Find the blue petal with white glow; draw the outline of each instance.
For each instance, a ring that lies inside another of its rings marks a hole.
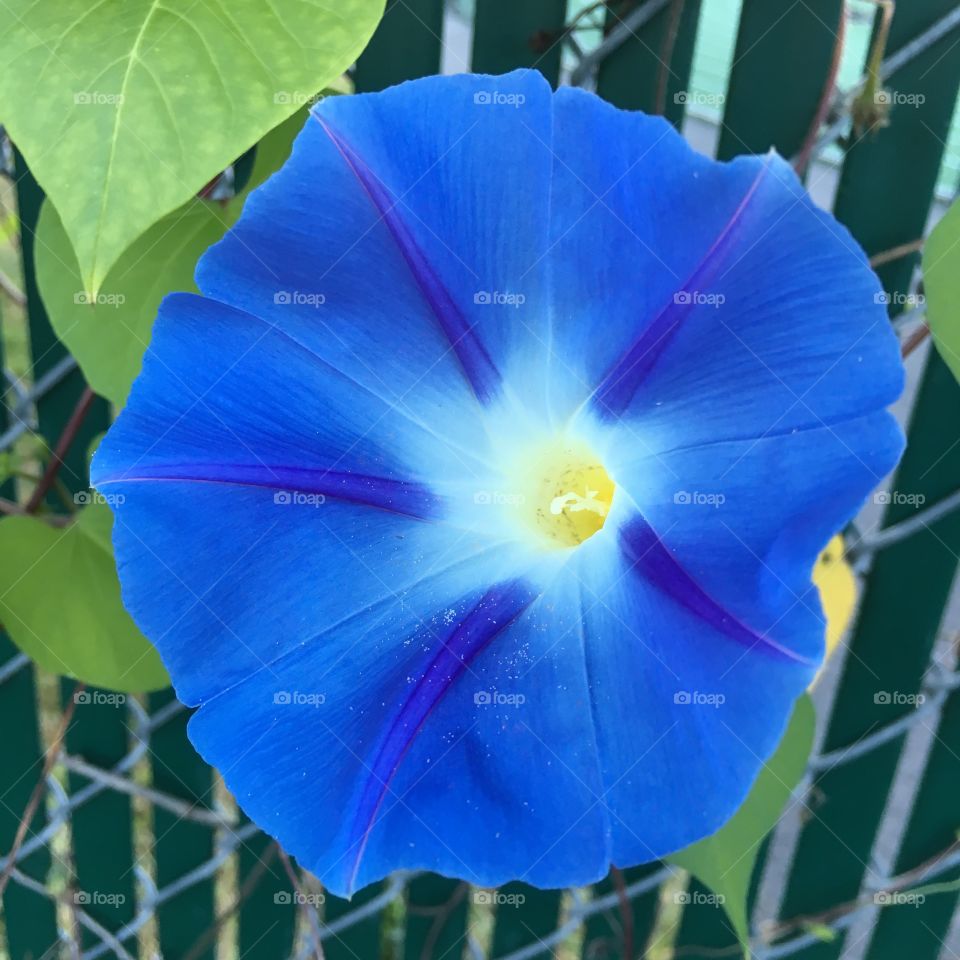
[[[249,815],[337,894],[346,894],[397,869],[428,869],[487,886],[518,879],[546,888],[586,884],[619,867],[657,859],[715,831],[741,803],[822,658],[824,620],[809,576],[818,552],[897,462],[903,438],[886,408],[900,394],[903,373],[876,279],[848,231],[812,204],[790,168],[775,154],[719,164],[694,153],[664,120],[620,111],[579,90],[552,91],[536,71],[426,79],[373,95],[330,98],[314,109],[285,167],[250,197],[240,221],[199,263],[200,295],[176,294],[163,302],[141,376],[94,460],[94,483],[115,496],[115,545],[126,607],[163,656],[181,700],[196,708],[189,733]]]

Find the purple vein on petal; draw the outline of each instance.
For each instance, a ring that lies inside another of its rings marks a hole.
[[[394,198],[342,136],[335,132],[327,121],[318,114],[313,114],[362,186],[380,218],[388,228],[421,291],[431,308],[442,331],[459,361],[466,377],[478,399],[486,403],[495,396],[500,386],[500,374],[487,350],[430,265],[400,215],[398,209],[400,201]]]
[[[282,498],[283,494],[307,494],[369,506],[423,520],[437,519],[442,513],[443,499],[422,484],[350,472],[259,464],[211,464],[167,465],[149,466],[132,473],[97,478],[98,486],[130,482],[172,482],[213,483],[270,489],[281,497],[278,503],[291,502]]]
[[[483,650],[531,605],[539,594],[528,584],[518,579],[492,586],[468,613],[464,615],[440,641],[439,649],[426,666],[421,677],[400,708],[368,770],[354,819],[349,846],[355,851],[348,888],[354,889],[361,860],[378,813],[398,767],[430,713]]]
[[[677,302],[676,293],[705,292],[716,278],[731,252],[735,249],[737,230],[768,169],[771,159],[767,158],[735,210],[685,283],[671,298],[626,351],[610,368],[590,396],[602,417],[611,418],[621,415],[629,405],[640,384],[654,366],[695,304],[691,302]]]
[[[676,559],[644,517],[637,515],[620,529],[620,542],[625,555],[632,568],[664,593],[707,624],[732,639],[750,648],[761,647],[792,661],[814,665],[814,661],[798,654],[766,635],[747,626],[708,594]]]

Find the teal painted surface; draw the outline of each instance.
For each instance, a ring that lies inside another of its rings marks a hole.
[[[491,956],[496,958],[538,942],[555,930],[559,922],[562,891],[536,889],[521,883],[510,883],[499,889],[500,900],[495,907],[495,922]]]
[[[853,742],[914,708],[874,702],[877,693],[894,691],[908,696],[917,693],[955,572],[960,545],[960,515],[955,514],[880,553],[867,584],[852,649],[840,686],[837,706],[828,724],[826,751]],[[817,913],[857,896],[903,743],[900,738],[816,780],[814,815],[802,835],[783,909],[785,918]],[[917,402],[908,450],[896,479],[895,490],[921,494],[932,504],[960,485],[960,446],[956,445],[955,425],[960,419],[960,389],[937,355],[931,355]],[[841,935],[834,943],[818,946],[797,956],[822,960],[838,956],[845,940]],[[912,508],[892,504],[886,521],[903,520]]]
[[[690,76],[701,0],[673,0],[668,6],[652,18],[602,61],[597,73],[597,93],[620,108],[662,114],[677,126],[682,122],[689,94]],[[611,13],[608,19],[609,29],[618,24],[628,12],[628,8],[621,8],[622,12]]]
[[[628,929],[633,945],[633,954],[638,957],[651,936],[656,919],[660,888],[655,888],[649,892],[630,901],[629,917],[625,917],[619,905],[590,917],[586,922],[581,957],[585,960],[621,960],[624,954]],[[656,863],[623,871],[623,886],[627,887],[648,877],[661,869],[661,864]],[[617,891],[611,877],[594,886],[594,897],[604,896]]]
[[[43,752],[39,732],[33,668],[27,665],[0,685],[0,727],[3,731],[3,761],[0,765],[0,850],[5,855],[11,850],[22,816],[43,770]],[[12,879],[4,892],[3,903],[7,945],[11,957],[35,960],[45,956],[57,939],[53,901],[28,890]],[[43,882],[50,868],[51,859],[47,848],[42,848],[19,864],[19,869],[32,879]],[[20,653],[6,635],[0,632],[0,667]],[[28,840],[47,824],[42,804],[31,822]]]
[[[380,955],[382,915],[378,913],[366,918],[324,941],[323,945],[325,960],[354,960],[359,957],[369,957],[374,958]],[[382,892],[382,884],[375,884],[360,891],[349,901],[328,895],[324,907],[324,920],[328,923],[336,920],[364,905]]]
[[[42,774],[43,756],[33,667],[26,665],[0,684],[0,730],[4,731],[3,761],[0,765],[0,852],[4,855],[12,849],[18,829],[34,788]],[[7,949],[12,957],[37,960],[57,941],[55,910],[51,900],[27,890],[15,881],[11,881],[5,890],[2,903],[5,921]],[[34,880],[44,881],[50,868],[49,851],[42,849],[20,863],[19,869]],[[0,632],[0,669],[19,656],[19,651],[4,632]],[[47,822],[42,804],[31,821],[28,838],[41,831]],[[12,499],[15,492],[13,482],[0,485],[0,495]],[[11,422],[5,406],[0,409],[0,429],[5,429]],[[3,361],[3,341],[0,337],[0,366]]]
[[[86,912],[109,931],[114,932],[134,919],[136,911],[136,875],[134,870],[133,819],[130,797],[108,788],[74,811],[71,817],[71,829],[76,877],[76,892]],[[130,747],[127,707],[107,691],[90,688],[76,695],[76,681],[65,679],[60,682],[64,709],[74,699],[78,700],[66,738],[66,746],[70,753],[101,769],[109,769],[123,759]],[[78,774],[68,776],[68,789],[72,795],[92,782]],[[99,937],[84,929],[82,936],[87,949],[100,943]],[[136,941],[127,943],[128,952],[136,955]]]
[[[703,95],[700,102],[689,108],[688,112],[712,121],[719,120],[723,112],[715,105],[717,96],[727,93],[727,78],[733,62],[738,20],[742,0],[702,0],[701,19],[690,84],[692,90]],[[846,36],[837,85],[843,91],[853,90],[861,78],[868,49],[875,6],[865,0],[849,0]],[[938,197],[948,200],[956,190],[960,173],[960,104],[949,126],[944,162],[937,185]],[[823,155],[832,163],[841,163],[843,154],[839,148],[829,147]]]
[[[960,544],[960,519],[955,515],[880,553],[865,588],[861,611],[827,733],[826,750],[849,744],[910,708],[874,703],[875,693],[894,690],[909,695],[918,691],[956,568]],[[960,78],[960,47],[955,36],[943,39],[889,80],[890,88],[925,96],[922,107],[895,107],[889,127],[860,139],[850,148],[838,190],[836,213],[870,254],[920,237],[935,185]],[[785,916],[815,913],[856,896],[902,747],[900,739],[819,778],[815,787],[820,801],[802,837],[783,909]],[[930,505],[960,487],[960,447],[955,443],[960,419],[960,389],[935,355],[928,363],[909,430],[909,446],[893,485],[900,492],[922,495]],[[911,5],[897,5],[889,47],[894,51],[954,7],[948,0],[917,0]],[[909,256],[880,270],[887,292],[906,292],[915,259]],[[802,960],[837,957],[844,941],[841,936],[833,943],[804,952]],[[908,504],[892,504],[884,517],[887,524],[906,518],[915,509]]]
[[[186,736],[188,712],[182,711],[151,734],[150,753],[153,788],[203,808],[209,808],[213,801],[213,771],[194,751]],[[160,948],[165,960],[213,960],[214,952],[212,944],[204,949],[196,950],[214,922],[214,881],[206,880],[192,886],[157,908]],[[208,861],[213,855],[213,832],[209,826],[183,819],[169,811],[154,806],[154,850],[157,886],[161,888]],[[150,713],[155,712],[175,699],[171,690],[149,695]]]
[[[960,696],[956,691],[945,707],[919,791],[912,806],[907,827],[892,871],[896,874],[911,870],[937,856],[956,843],[960,820]],[[941,944],[945,942],[958,899],[956,891],[926,894],[923,900],[882,909],[866,960],[899,960],[910,955],[935,957]],[[960,870],[955,869],[931,881],[938,883],[956,882],[960,876]]]
[[[708,958],[715,955],[716,950],[731,950],[736,947],[738,940],[736,933],[730,924],[722,905],[715,902],[711,895],[710,889],[692,877],[687,891],[689,898],[683,908],[680,926],[677,934],[676,945],[683,950],[684,956]]]
[[[566,0],[529,0],[519,5],[514,0],[483,0],[477,4],[475,16],[471,68],[474,72],[498,74],[522,67],[536,67],[555,85],[559,75],[562,45],[559,40],[565,20]]]
[[[772,146],[789,158],[799,151],[814,119],[827,79],[837,40],[835,32],[840,22],[841,0],[812,0],[808,3],[796,4],[787,0],[744,0],[726,101],[718,154],[722,160],[744,153],[765,153]]]
[[[357,92],[376,91],[397,83],[438,72],[440,67],[443,21],[443,0],[388,0],[384,16],[368,46],[358,59],[354,78]]]
[[[273,840],[262,833],[258,833],[240,846],[238,853],[238,884],[240,896],[244,897],[238,916],[238,950],[243,960],[272,960],[289,955],[293,941],[298,908],[295,900],[293,888]]]
[[[428,874],[413,879],[408,887],[406,936],[404,946],[404,960],[432,960],[432,958],[459,957],[465,940],[467,912],[471,889],[466,883]]]

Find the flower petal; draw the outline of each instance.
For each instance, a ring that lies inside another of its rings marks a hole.
[[[99,449],[92,468],[97,486],[123,479],[218,481],[260,485],[281,491],[300,491],[364,502],[422,517],[435,514],[438,500],[427,491],[423,478],[466,477],[486,471],[473,452],[440,440],[430,424],[400,412],[376,394],[338,371],[279,327],[208,298],[179,293],[165,299],[155,324],[153,338],[130,402]]]
[[[473,591],[418,621],[401,615],[381,621],[373,631],[364,616],[337,633],[333,646],[350,651],[351,671],[330,669],[331,650],[309,644],[201,708],[191,723],[191,735],[206,759],[218,766],[247,812],[291,850],[333,892],[343,895],[396,869],[430,869],[488,886],[519,877],[543,887],[596,880],[608,871],[609,850],[583,654],[576,581],[560,576],[538,600],[538,587],[519,581],[499,581],[486,590]],[[326,695],[316,710],[274,705],[274,691],[300,688],[308,676]]]
[[[469,584],[487,583],[492,570],[474,559],[492,549],[511,570],[518,565],[487,531],[475,535],[438,521],[448,509],[433,483],[483,470],[468,451],[454,451],[430,430],[341,374],[276,326],[202,296],[176,295],[164,301],[144,366],[126,407],[98,450],[92,468],[92,483],[114,497],[114,533],[125,605],[168,664],[180,697],[190,704],[207,699],[320,634],[323,629],[369,608],[399,603],[428,570],[466,567]],[[213,656],[209,662],[196,657],[201,648]],[[465,589],[459,580],[450,600]]]
[[[695,153],[664,118],[621,111],[579,89],[561,88],[554,97],[554,146],[550,260],[554,299],[551,330],[551,395],[559,416],[582,404],[692,274],[730,222],[756,178],[759,160],[745,157],[723,166]]]
[[[652,449],[786,432],[855,417],[892,403],[902,389],[902,370],[879,284],[850,233],[814,205],[788,165],[774,155],[718,164],[695,154],[674,129],[660,119],[622,112],[580,91],[562,89],[556,96],[554,211],[553,223],[556,299],[563,309],[554,319],[554,354],[573,371],[602,417],[626,412],[637,421],[642,441]],[[577,262],[577,270],[559,268]]]
[[[853,517],[866,495],[894,465],[903,447],[902,433],[892,416],[883,412],[830,427],[752,441],[727,441],[643,457],[629,455],[630,443],[621,443],[610,453],[615,481],[641,517],[625,522],[621,534],[638,573],[705,623],[740,643],[752,655],[784,655],[809,663],[819,662],[823,651],[823,621],[816,591],[811,584],[811,570],[824,543]]]
[[[467,76],[427,78],[373,95],[328,98],[314,110],[283,169],[250,197],[239,224],[200,261],[197,281],[203,292],[281,325],[343,372],[413,410],[438,414],[446,436],[458,436],[476,420],[476,410],[466,410],[470,390],[485,402],[499,391],[503,369],[523,335],[523,319],[546,311],[545,265],[541,260],[548,227],[551,120],[551,88],[537,71],[522,71],[499,77]],[[325,297],[322,309],[295,301],[306,292]]]
[[[810,681],[815,668],[794,659],[746,650],[741,641],[713,625],[681,601],[665,594],[625,553],[581,567],[587,657],[606,810],[610,818],[612,862],[623,867],[661,857],[714,832],[739,807],[763,763],[772,754],[784,730],[794,702]]]
[[[489,887],[517,878],[544,888],[593,882],[614,864],[647,862],[687,845],[720,825],[740,803],[758,769],[775,747],[793,701],[812,676],[813,667],[790,658],[755,655],[657,588],[616,548],[616,539],[593,538],[531,604],[531,586],[497,579],[495,588],[474,587],[425,617],[426,593],[416,592],[407,606],[367,611],[295,649],[203,704],[191,722],[191,737],[207,760],[217,766],[249,815],[277,838],[333,892],[343,896],[398,869],[430,869]]]
[[[332,673],[352,677],[364,642],[383,650],[376,633],[397,622],[413,624],[428,611],[448,609],[463,595],[515,574],[525,563],[508,546],[443,525],[337,500],[276,502],[272,491],[234,484],[120,481],[108,487],[116,499],[114,536],[125,606],[162,655],[181,700],[191,705],[206,702],[261,672],[273,677],[273,665],[309,646],[322,666],[312,675],[302,673],[293,688],[308,689],[316,677]]]

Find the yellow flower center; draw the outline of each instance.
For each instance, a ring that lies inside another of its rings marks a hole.
[[[525,492],[523,502],[525,520],[554,548],[565,548],[578,546],[602,529],[613,502],[615,485],[598,459],[588,448],[579,442],[562,438],[536,452],[523,466],[521,484]]]

